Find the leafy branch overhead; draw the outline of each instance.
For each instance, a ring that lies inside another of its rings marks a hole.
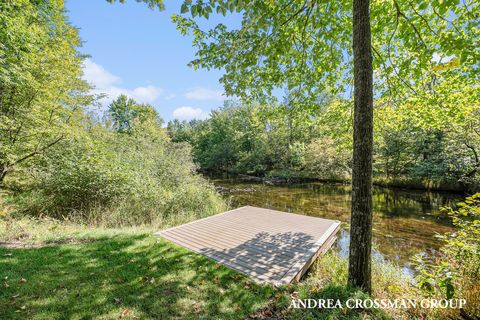
[[[165,9],[164,2],[163,0],[136,0],[136,2],[142,2],[146,4],[147,4],[150,9],[154,9],[158,8],[159,10],[163,10]],[[105,0],[108,1],[110,3],[115,3],[117,0]],[[118,0],[119,3],[124,3],[127,1],[125,0]]]
[[[221,79],[228,94],[256,100],[272,98],[275,88],[282,88],[294,92],[305,101],[311,101],[326,91],[336,94],[348,94],[352,87],[351,16],[352,9],[351,1],[283,1],[185,1],[182,6],[182,13],[190,13],[191,17],[184,15],[174,15],[173,20],[183,35],[190,34],[194,36],[193,44],[197,47],[197,58],[190,63],[194,68],[225,69],[225,74]],[[418,1],[396,0],[392,1],[374,1],[371,6],[371,17],[376,96],[387,96],[400,99],[407,95],[422,92],[418,88],[428,89],[434,71],[443,63],[457,59],[458,63],[455,69],[461,74],[478,80],[479,44],[479,21],[480,4],[476,1]],[[241,15],[241,27],[231,28],[221,23],[205,31],[194,18],[199,17],[208,18],[213,12],[225,15],[229,13]]]

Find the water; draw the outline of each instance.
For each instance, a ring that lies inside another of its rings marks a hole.
[[[449,218],[440,212],[440,207],[451,206],[463,198],[458,194],[374,187],[373,192],[373,237],[374,255],[397,263],[410,273],[411,259],[415,254],[423,253],[433,256],[442,244],[440,240],[436,239],[434,235],[453,231]],[[236,179],[217,179],[212,180],[226,199],[230,202],[232,207],[237,207],[249,205],[289,212],[332,219],[341,221],[343,226],[336,247],[342,255],[347,255],[349,242],[348,224],[350,219],[350,194],[351,188],[347,185],[315,182],[290,185],[268,185]]]

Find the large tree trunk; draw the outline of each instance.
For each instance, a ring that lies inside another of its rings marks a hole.
[[[371,293],[371,250],[372,228],[372,160],[373,138],[373,75],[372,66],[369,0],[353,0],[353,43],[354,65],[354,136],[352,182],[352,201],[350,237],[349,270],[348,280],[350,285],[360,288],[367,293]]]

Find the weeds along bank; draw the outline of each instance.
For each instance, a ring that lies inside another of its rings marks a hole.
[[[108,122],[96,123],[86,118],[87,124],[70,138],[63,140],[40,155],[24,163],[4,181],[8,194],[5,201],[13,210],[12,215],[41,217],[45,216],[60,219],[66,219],[80,223],[97,224],[107,226],[125,226],[145,224],[172,225],[220,212],[225,208],[223,201],[217,194],[213,186],[198,174],[192,160],[189,145],[172,143],[161,127],[161,119],[151,106],[139,105],[130,100],[130,107],[123,104],[121,108],[135,110],[136,115],[128,120],[115,118],[114,114],[120,106],[110,106]]]

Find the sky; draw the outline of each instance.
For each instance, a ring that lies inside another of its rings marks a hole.
[[[66,6],[70,23],[79,29],[80,36],[84,43],[79,51],[90,56],[84,63],[84,78],[95,87],[94,92],[108,94],[101,102],[104,107],[118,95],[125,94],[142,103],[148,103],[154,106],[164,120],[168,121],[175,118],[182,120],[201,119],[207,118],[211,110],[222,106],[225,99],[222,86],[218,81],[222,74],[220,71],[194,70],[186,65],[195,57],[196,49],[191,46],[191,38],[182,36],[170,19],[171,15],[179,12],[180,1],[165,1],[166,11],[151,10],[146,5],[130,0],[123,4],[117,3],[113,4],[100,0],[66,0]],[[239,17],[230,16],[228,21],[233,27]],[[209,24],[219,22],[214,19]]]

